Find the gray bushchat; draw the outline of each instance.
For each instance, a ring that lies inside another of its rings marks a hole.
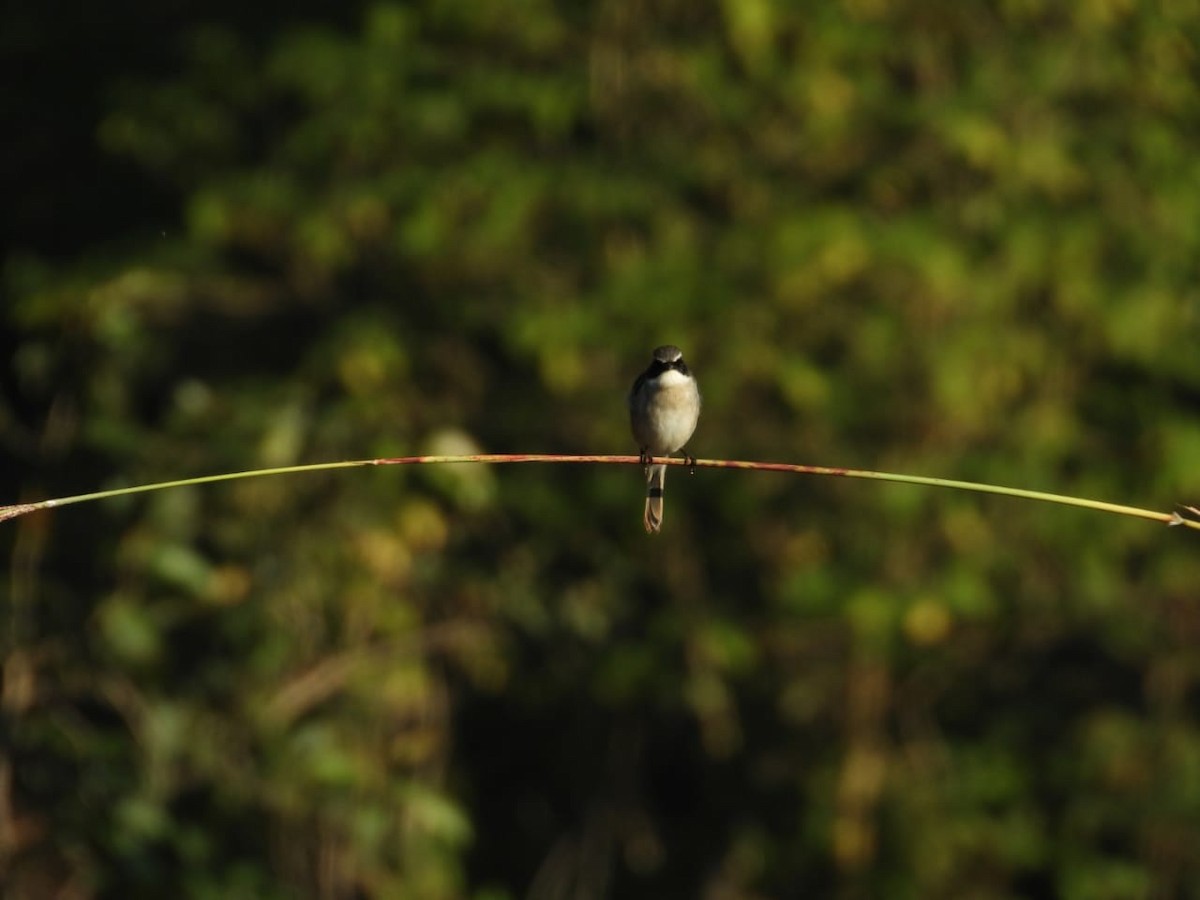
[[[635,381],[628,398],[631,429],[646,468],[647,489],[643,522],[648,533],[659,532],[663,518],[663,493],[666,465],[649,463],[650,457],[667,456],[682,449],[692,435],[697,425],[701,402],[697,384],[678,347],[667,345],[656,348],[649,366]]]

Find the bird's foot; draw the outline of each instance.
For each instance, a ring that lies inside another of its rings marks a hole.
[[[697,458],[688,454],[685,451],[684,456],[684,462],[689,468],[689,473],[694,475],[696,470]]]
[[[648,469],[652,458],[647,449],[647,448],[640,448],[639,458],[644,470],[644,474],[648,473]]]

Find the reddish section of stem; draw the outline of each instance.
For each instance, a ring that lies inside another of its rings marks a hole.
[[[0,522],[40,509],[47,508],[54,505],[53,501],[44,501],[40,502],[21,504],[0,507]]]

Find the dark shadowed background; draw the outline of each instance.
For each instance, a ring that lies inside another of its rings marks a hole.
[[[656,343],[680,344],[699,377],[706,407],[690,450],[697,455],[879,469],[1021,486],[1163,509],[1200,500],[1200,11],[1197,3],[863,0],[796,5],[775,0],[341,4],[125,3],[52,4],[0,12],[3,284],[0,385],[1,503],[264,466],[431,452],[631,453],[624,394]],[[641,532],[641,475],[632,467],[474,467],[355,470],[182,489],[28,515],[1,525],[0,885],[11,898],[711,898],[1200,898],[1200,534],[1086,511],[912,487],[740,471],[670,471],[663,534]]]

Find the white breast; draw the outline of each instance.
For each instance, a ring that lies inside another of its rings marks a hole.
[[[635,399],[631,408],[631,421],[636,441],[654,455],[668,455],[679,450],[687,443],[696,427],[700,406],[699,394],[694,379],[674,370],[668,370],[646,382],[640,395]]]

